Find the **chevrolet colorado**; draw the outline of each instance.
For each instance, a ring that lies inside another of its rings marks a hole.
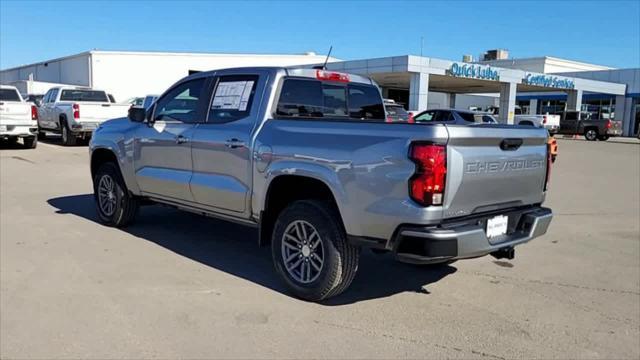
[[[488,255],[513,258],[513,248],[545,233],[553,216],[550,209],[543,207],[550,168],[546,130],[532,127],[447,121],[418,123],[387,122],[380,90],[370,78],[315,69],[277,68],[236,68],[197,73],[182,79],[166,91],[149,109],[131,107],[128,118],[108,120],[97,128],[90,143],[90,168],[98,217],[104,223],[118,228],[132,222],[141,203],[155,202],[256,227],[260,244],[270,244],[275,269],[295,296],[316,302],[344,292],[355,277],[361,246],[391,252],[400,260],[420,264],[439,263]]]

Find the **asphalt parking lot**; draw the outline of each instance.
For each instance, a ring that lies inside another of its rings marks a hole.
[[[258,248],[254,232],[238,226],[158,206],[144,207],[136,224],[124,230],[99,225],[94,212],[86,146],[63,147],[55,141],[40,144],[36,150],[6,149],[0,151],[0,358],[464,358],[640,358],[640,146],[636,144],[559,140],[560,156],[553,169],[548,205],[556,214],[548,234],[516,249],[516,259],[507,261],[486,257],[434,268],[416,267],[395,262],[388,256],[363,252],[358,274],[350,290],[324,304],[307,303],[288,296],[272,268],[268,248]]]

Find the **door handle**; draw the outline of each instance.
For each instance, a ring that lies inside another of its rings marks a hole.
[[[176,137],[175,141],[177,144],[181,144],[188,143],[189,141],[189,139],[181,135],[180,135]]]
[[[243,147],[245,146],[245,142],[238,140],[240,139],[232,138],[234,139],[230,139],[225,142],[225,146],[228,148],[234,149],[235,148]]]

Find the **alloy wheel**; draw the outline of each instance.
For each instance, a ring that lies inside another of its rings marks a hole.
[[[308,222],[301,220],[297,220],[290,223],[285,230],[281,243],[282,258],[284,262],[284,266],[288,274],[296,281],[302,284],[308,284],[316,280],[319,276],[323,268],[324,262],[324,252],[320,235],[313,225]]]
[[[116,202],[117,198],[115,192],[115,181],[109,175],[104,175],[100,179],[98,187],[98,200],[100,208],[104,215],[108,217],[112,216],[114,214],[116,207]]]

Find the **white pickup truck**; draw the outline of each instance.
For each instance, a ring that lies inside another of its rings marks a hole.
[[[110,119],[126,116],[129,105],[112,103],[105,91],[74,87],[52,87],[45,95],[39,110],[38,127],[39,137],[45,137],[45,131],[61,133],[63,145],[75,145],[78,139],[89,139],[93,131],[103,122]]]
[[[24,148],[35,148],[37,145],[37,123],[38,113],[35,105],[24,101],[16,88],[11,86],[0,85],[0,139],[5,139],[11,142],[15,142],[19,138],[23,139]]]
[[[520,115],[515,115],[515,123],[519,125],[528,125],[547,129],[550,134],[554,134],[558,132],[560,128],[560,115],[553,115],[549,114],[541,115],[524,114]]]

